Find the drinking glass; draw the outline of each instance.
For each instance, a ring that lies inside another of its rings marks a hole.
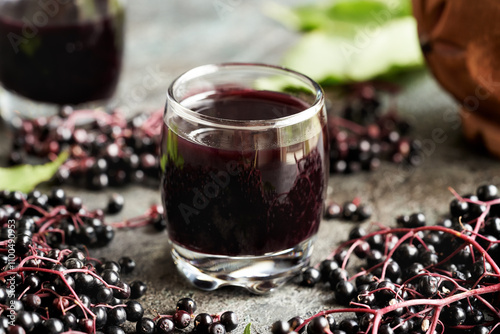
[[[238,63],[226,63],[195,68],[178,77],[168,89],[162,136],[161,164],[162,172],[161,189],[172,256],[179,271],[194,285],[205,290],[212,290],[225,285],[242,286],[255,293],[265,293],[281,285],[308,264],[322,215],[328,172],[328,139],[323,92],[319,85],[304,75],[284,68],[260,64]]]
[[[15,112],[28,117],[34,117],[56,113],[62,105],[82,106],[103,105],[113,94],[116,88],[121,67],[124,41],[124,25],[125,5],[123,0],[46,0],[42,1],[24,0],[0,0],[0,82],[4,89],[0,94],[0,110],[4,119],[10,119]]]

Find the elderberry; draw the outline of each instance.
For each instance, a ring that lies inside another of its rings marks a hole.
[[[349,305],[349,304],[354,298],[357,294],[356,288],[355,287],[350,281],[342,280],[335,285],[335,298],[338,303],[342,305]]]
[[[177,310],[174,314],[172,319],[174,323],[176,328],[181,329],[183,329],[189,326],[191,319],[191,317],[189,313],[183,310]]]
[[[339,329],[347,333],[348,334],[355,334],[358,332],[359,328],[359,322],[355,319],[343,319],[339,324]]]
[[[480,201],[488,201],[493,200],[498,198],[498,189],[495,185],[489,184],[487,185],[482,185],[477,188],[476,192],[477,196]]]
[[[304,319],[298,316],[294,317],[287,321],[292,331],[296,331],[297,328],[303,324],[304,324]],[[300,334],[304,332],[305,328],[305,326],[304,326],[297,332]],[[330,327],[331,329],[331,324]],[[331,318],[333,318],[332,316]]]
[[[302,272],[301,283],[301,284],[305,286],[312,287],[318,283],[321,279],[321,276],[320,271],[312,267],[309,267]]]
[[[312,319],[307,326],[307,333],[310,334],[320,334],[327,333],[327,330],[329,330],[329,323],[327,319],[323,316],[319,316]]]
[[[208,327],[213,323],[213,319],[212,316],[206,313],[200,313],[195,317],[194,322],[195,330],[200,333],[207,333],[208,331]],[[173,323],[172,321],[172,325],[173,327]]]
[[[43,321],[42,325],[45,332],[50,334],[54,334],[61,333],[64,331],[64,324],[60,319],[56,318],[50,318],[48,319]]]
[[[342,215],[343,219],[347,220],[351,220],[355,214],[358,208],[355,203],[349,202],[347,202],[343,204]]]
[[[285,321],[277,321],[271,325],[271,333],[274,334],[286,334],[290,332],[291,327],[289,323]]]
[[[144,309],[140,303],[134,300],[129,300],[126,304],[125,311],[127,320],[131,322],[136,322],[141,319],[144,313]]]
[[[157,322],[156,325],[156,329],[157,333],[162,334],[169,334],[174,332],[175,328],[174,322],[170,319],[165,317],[161,317]],[[199,327],[200,333],[204,332],[200,330],[203,328]],[[208,330],[208,325],[206,329]]]
[[[453,326],[457,326],[461,325],[465,322],[466,318],[466,314],[463,308],[460,307],[455,305],[450,305],[452,306],[446,307],[444,308],[441,313],[440,320],[442,320],[446,325]]]
[[[22,326],[18,325],[8,326],[7,333],[10,334],[25,334],[26,332]]]
[[[236,313],[235,313],[231,311],[225,311],[220,317],[220,322],[224,327],[227,332],[230,332],[238,327],[238,319]]]
[[[142,297],[146,292],[147,290],[147,286],[144,282],[140,281],[134,281],[130,284],[131,292],[130,298],[133,299],[138,299]]]
[[[474,329],[472,331],[473,334],[489,334],[491,329],[485,326],[474,326]]]
[[[209,334],[225,334],[226,332],[225,328],[224,327],[221,323],[214,323],[209,326],[208,331]]]
[[[336,219],[341,217],[342,211],[342,207],[336,203],[332,202],[333,203],[328,203],[325,210],[325,218],[328,219]]]
[[[95,325],[97,329],[101,329],[102,328],[106,325],[108,317],[108,315],[105,307],[101,306],[96,306],[91,309],[92,311],[95,315]]]
[[[119,259],[120,272],[123,274],[128,274],[132,272],[135,268],[136,267],[136,263],[132,258],[128,257],[123,257]]]
[[[353,221],[360,222],[364,221],[368,219],[372,216],[373,211],[371,207],[371,206],[360,204],[359,206],[358,204],[356,211],[353,213],[352,218]]]
[[[337,262],[333,260],[323,260],[320,265],[320,276],[322,280],[326,282],[332,274],[333,271],[339,268],[339,266]]]
[[[104,269],[101,274],[102,277],[105,282],[111,285],[116,285],[120,280],[120,275],[115,271],[111,269]]]
[[[107,325],[119,326],[123,324],[124,324],[127,319],[127,314],[124,308],[122,307],[115,307],[107,311]]]
[[[428,298],[434,296],[438,291],[438,285],[439,281],[437,277],[428,275],[424,275],[419,278],[419,279],[417,287],[417,291],[423,295],[423,296]]]
[[[33,319],[30,312],[24,311],[19,311],[16,316],[15,323],[22,327],[26,332],[30,332],[34,329],[35,325],[33,321]]]
[[[144,317],[143,316],[136,324],[136,333],[139,334],[153,334],[155,331],[155,327],[156,329],[155,323],[152,319]]]
[[[109,199],[107,206],[107,212],[111,214],[115,214],[120,212],[123,209],[124,205],[124,201],[125,203],[123,196],[120,195],[116,193],[113,193]]]
[[[194,300],[190,298],[181,298],[177,303],[176,307],[176,311],[180,311],[179,310],[187,312],[189,314],[194,314],[197,308],[197,306]]]

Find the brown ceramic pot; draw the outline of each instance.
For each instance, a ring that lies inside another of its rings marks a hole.
[[[489,151],[500,157],[500,0],[412,0],[414,15],[417,19],[419,37],[425,58],[434,75],[444,88],[450,92],[462,105],[461,112],[463,123],[463,130],[466,137],[472,140],[482,141]]]

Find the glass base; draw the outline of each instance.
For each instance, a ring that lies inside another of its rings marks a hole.
[[[300,272],[303,267],[308,265],[312,252],[315,235],[295,247],[282,251],[261,256],[245,256],[235,257],[223,256],[194,252],[174,243],[172,245],[172,256],[178,270],[195,286],[200,289],[209,291],[225,286],[236,286],[243,287],[255,294],[262,294],[267,293],[280,286]]]
[[[10,125],[15,117],[20,117],[26,119],[32,119],[40,117],[46,117],[58,114],[62,106],[57,104],[35,101],[4,89],[5,88],[0,87],[0,116]],[[88,109],[103,108],[107,110],[112,107],[109,100],[100,100],[72,106],[75,109]]]
[[[56,114],[60,107],[54,104],[52,104],[34,101],[8,91],[0,87],[0,112],[3,119],[10,123],[15,116],[19,117],[31,119],[42,116],[50,116]]]

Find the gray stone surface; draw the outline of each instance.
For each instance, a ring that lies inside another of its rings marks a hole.
[[[277,63],[286,48],[292,45],[297,36],[261,14],[262,1],[240,1],[236,0],[200,1],[130,0],[129,11],[126,62],[116,102],[130,112],[163,108],[165,92],[169,82],[178,74],[194,66],[205,63],[228,61],[251,61]],[[399,214],[423,211],[431,222],[448,210],[448,204],[452,197],[447,187],[452,187],[460,193],[474,192],[478,184],[488,183],[500,184],[500,163],[464,142],[460,133],[460,123],[456,115],[456,106],[425,72],[405,81],[403,93],[397,99],[398,109],[416,125],[415,136],[424,142],[424,163],[419,167],[412,170],[385,163],[377,172],[331,177],[329,198],[342,202],[359,196],[362,201],[373,205],[374,211],[372,221],[394,226],[394,218]],[[278,319],[286,320],[296,315],[307,317],[321,310],[336,307],[329,287],[306,288],[290,283],[269,295],[255,296],[239,288],[225,288],[211,293],[193,289],[177,272],[170,257],[166,234],[147,228],[120,230],[112,245],[105,249],[94,251],[94,255],[116,259],[125,254],[137,260],[138,268],[127,280],[140,279],[148,283],[149,291],[142,301],[146,309],[146,314],[167,313],[173,309],[177,300],[182,297],[191,296],[197,301],[200,312],[214,313],[225,310],[234,310],[239,316],[241,324],[235,332],[242,333],[244,324],[253,323],[252,333],[268,333],[271,324]],[[125,210],[117,216],[111,217],[107,221],[116,221],[142,214],[150,204],[160,202],[159,190],[129,186],[122,190],[126,200]],[[313,264],[327,256],[348,233],[354,224],[337,221],[324,221],[321,226],[313,258]],[[95,193],[67,187],[69,193],[81,195],[90,208],[103,207],[110,192]],[[3,132],[0,136],[0,152],[5,156],[9,133]],[[227,5],[229,11],[220,16],[213,5],[221,3]]]

